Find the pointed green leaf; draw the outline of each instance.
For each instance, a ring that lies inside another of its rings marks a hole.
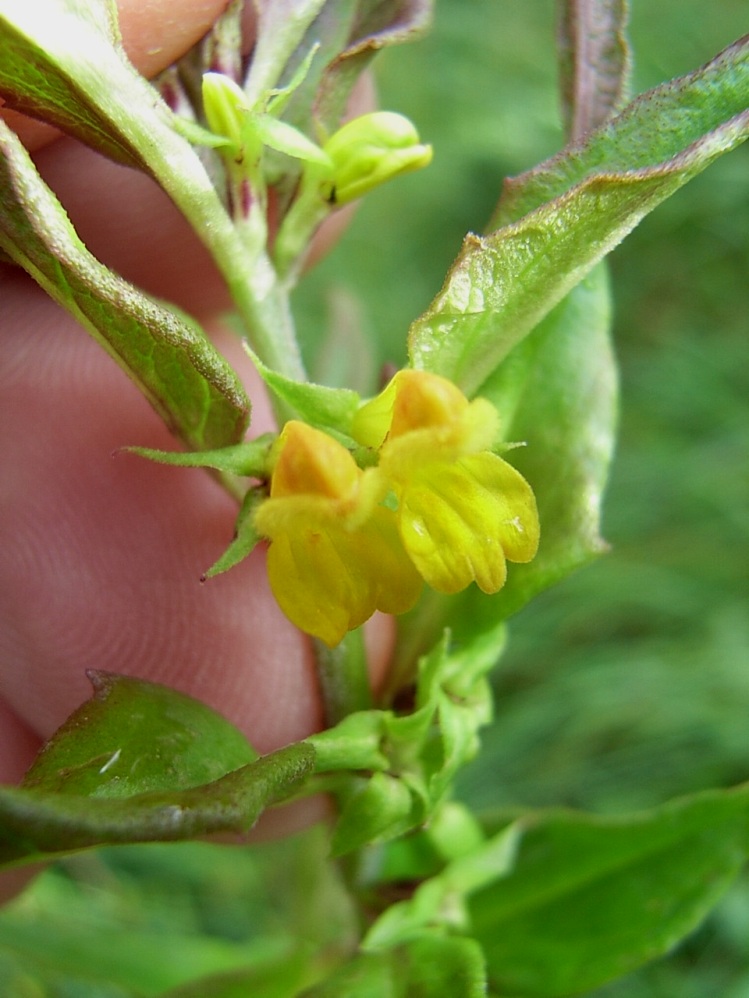
[[[128,131],[129,117],[118,124],[114,107],[101,105],[102,80],[122,79],[130,69],[120,42],[115,5],[104,0],[35,0],[34,4],[19,4],[9,0],[0,0],[0,95],[16,110],[48,122],[92,145],[110,158],[144,169],[144,164]],[[141,78],[139,90],[149,87]]]
[[[235,442],[243,435],[249,420],[249,402],[235,373],[210,343],[196,322],[171,310],[131,286],[97,261],[83,245],[58,200],[39,176],[28,154],[10,129],[0,122],[0,246],[103,345],[142,391],[166,423],[185,443],[199,449]]]
[[[517,177],[508,179],[490,227],[497,227],[518,221],[530,212],[586,183],[595,188],[611,178],[631,187],[633,196],[640,190],[639,182],[650,177],[677,180],[680,173],[685,173],[688,180],[723,152],[728,151],[746,138],[746,112],[749,105],[749,38],[748,34],[728,47],[699,69],[656,87],[632,100],[616,117],[611,118],[579,144],[572,144],[555,156]]]
[[[749,129],[749,37],[733,45],[704,68],[642,96],[581,145],[572,147],[508,187],[492,225],[504,226],[483,237],[468,235],[441,291],[424,314],[412,324],[408,337],[413,366],[439,373],[458,383],[467,393],[474,394],[505,357],[593,267],[624,238],[645,215],[723,154],[747,139]]]
[[[20,4],[12,0],[0,0],[0,94],[9,106],[54,124],[114,159],[139,167],[153,176],[183,214],[215,260],[250,328],[254,328],[255,311],[247,296],[247,269],[255,262],[231,220],[199,155],[184,136],[174,114],[157,92],[128,61],[119,42],[115,21],[116,7],[107,0],[40,0],[31,4]],[[208,446],[231,442],[226,438],[213,440]]]
[[[749,787],[745,785],[729,791],[709,791],[670,802],[662,807],[633,816],[598,817],[562,810],[540,812],[520,820],[525,827],[510,874],[477,891],[467,900],[472,932],[486,950],[490,982],[497,992],[527,998],[555,998],[589,991],[665,953],[698,925],[744,865],[748,845]]]

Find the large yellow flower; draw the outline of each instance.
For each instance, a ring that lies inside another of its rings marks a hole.
[[[277,442],[269,497],[254,514],[257,531],[271,541],[268,556],[268,578],[277,601],[288,618],[301,629],[333,647],[350,630],[359,626],[377,610],[397,615],[413,607],[423,583],[403,549],[393,511],[376,503],[376,497],[362,488],[363,474],[347,449],[330,436],[303,423],[292,420],[285,425]]]
[[[444,378],[424,371],[404,370],[397,373],[385,390],[357,412],[352,433],[362,444],[379,449],[379,464],[373,473],[380,478],[382,492],[388,491],[394,496],[398,525],[403,544],[418,572],[432,588],[445,593],[457,593],[475,580],[484,592],[495,593],[506,580],[506,559],[522,563],[533,559],[539,543],[539,525],[535,499],[529,484],[512,466],[490,450],[498,436],[498,414],[492,405],[482,398],[469,402],[457,387]]]

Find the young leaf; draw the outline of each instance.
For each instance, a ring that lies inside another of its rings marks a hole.
[[[532,998],[553,998],[586,992],[665,953],[699,924],[733,879],[746,860],[749,788],[745,785],[729,791],[709,791],[670,802],[660,808],[632,816],[598,817],[562,810],[540,812],[520,820],[522,831],[514,865],[509,874],[474,893],[467,901],[473,936],[485,947],[491,985],[500,993]]]
[[[236,443],[243,435],[249,421],[249,402],[237,376],[194,321],[167,308],[134,288],[98,262],[83,245],[58,200],[41,179],[32,161],[12,131],[0,121],[0,246],[40,284],[60,305],[72,314],[105,348],[136,383],[169,427],[191,447],[201,449]]]
[[[571,147],[509,187],[491,224],[503,226],[484,237],[468,235],[439,295],[409,330],[409,348],[412,365],[447,376],[473,395],[511,350],[650,211],[718,158],[745,140],[749,134],[749,36],[726,50],[703,69],[643,95],[579,146]]]

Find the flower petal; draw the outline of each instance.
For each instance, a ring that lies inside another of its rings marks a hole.
[[[474,580],[484,592],[493,593],[503,587],[506,577],[506,558],[515,561],[526,561],[532,558],[538,546],[538,521],[533,493],[527,483],[517,471],[496,455],[487,452],[465,458],[453,464],[435,464],[412,480],[400,493],[399,522],[404,546],[419,572],[432,588],[445,593],[459,592]]]
[[[334,647],[348,631],[359,626],[378,609],[387,613],[403,613],[415,604],[423,583],[403,549],[392,512],[382,508],[376,511],[364,529],[349,531],[333,518],[324,526],[302,527],[303,518],[296,519],[296,530],[284,530],[274,536],[268,554],[268,576],[273,593],[286,616],[299,628]],[[272,513],[273,499],[264,504]]]

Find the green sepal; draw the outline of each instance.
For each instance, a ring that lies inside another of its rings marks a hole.
[[[325,151],[311,140],[299,129],[269,114],[251,114],[244,127],[256,135],[264,145],[299,160],[312,163],[324,168],[330,168],[332,164],[330,158]]]
[[[130,446],[121,449],[127,453],[131,453],[158,463],[179,467],[208,468],[232,475],[265,479],[270,473],[268,462],[269,453],[275,438],[275,434],[265,434],[253,440],[217,449],[194,452],[175,452],[137,446]]]
[[[234,567],[247,557],[262,538],[258,533],[254,524],[254,513],[258,506],[266,497],[265,490],[251,489],[245,494],[235,525],[235,536],[231,543],[224,553],[205,573],[203,580],[209,579]]]
[[[259,374],[270,391],[294,417],[322,430],[331,431],[348,436],[354,415],[360,404],[361,398],[358,393],[350,389],[334,388],[309,382],[296,381],[283,375],[264,364],[247,346],[248,353]]]

